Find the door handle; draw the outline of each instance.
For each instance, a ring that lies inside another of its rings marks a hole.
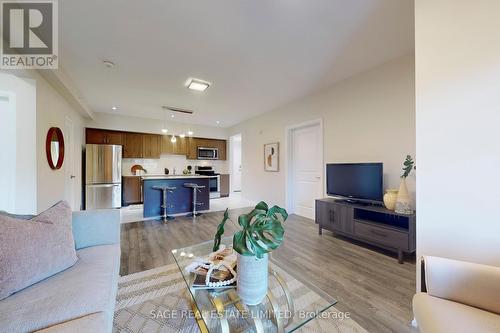
[[[70,175],[70,179],[73,179],[77,177],[74,175]]]

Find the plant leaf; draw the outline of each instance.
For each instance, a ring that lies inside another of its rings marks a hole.
[[[223,219],[219,225],[218,225],[216,234],[214,240],[213,252],[218,251],[220,246],[221,240],[221,238],[224,233],[224,226],[227,221],[229,218],[228,212],[228,208],[227,207],[224,213],[223,218]]]
[[[255,207],[255,209],[259,210],[263,210],[267,212],[269,208],[268,207],[267,203],[266,203],[263,201],[259,202]]]
[[[275,206],[268,210],[267,215],[268,217],[272,217],[277,218],[276,214],[282,215],[281,216],[284,222],[288,218],[288,214],[286,210],[280,207],[275,205]]]
[[[246,234],[244,230],[239,230],[241,231],[236,232],[233,237],[233,249],[240,254],[250,256],[254,254],[247,248],[246,241]]]
[[[255,215],[265,213],[265,211],[256,209],[253,209],[250,213],[246,214],[243,214],[239,216],[238,221],[239,225],[243,228],[247,228],[249,225],[252,219]]]
[[[274,206],[270,209],[266,202],[260,201],[252,211],[247,214],[239,215],[238,222],[242,229],[233,235],[233,249],[240,254],[249,256],[253,255],[262,259],[263,255],[279,247],[283,241],[284,235],[284,229],[282,224],[288,217],[286,210],[278,206]]]
[[[248,214],[243,214],[239,216],[238,220],[238,224],[243,228],[247,228],[250,222],[250,219]]]

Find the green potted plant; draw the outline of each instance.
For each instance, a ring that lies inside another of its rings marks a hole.
[[[395,213],[406,214],[412,214],[413,212],[411,206],[411,202],[409,194],[406,183],[406,179],[409,175],[412,170],[416,168],[415,163],[411,155],[407,155],[405,160],[403,164],[403,173],[401,176],[401,181],[400,186],[397,197],[395,208]]]
[[[237,222],[242,229],[233,235],[233,248],[237,253],[237,292],[242,302],[248,305],[253,305],[260,304],[266,295],[268,287],[268,253],[276,249],[281,245],[284,235],[284,231],[283,224],[286,220],[288,216],[286,210],[278,206],[269,207],[265,202],[259,202],[250,213],[240,215]],[[227,208],[222,221],[218,226],[214,241],[213,252],[219,249],[221,238],[224,232],[224,226],[229,218]]]

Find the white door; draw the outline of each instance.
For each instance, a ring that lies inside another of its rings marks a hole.
[[[239,134],[231,137],[232,157],[231,165],[232,175],[232,192],[241,192],[241,175],[242,151],[241,153],[242,147],[241,134]]]
[[[315,199],[323,197],[323,185],[322,181],[323,175],[323,146],[321,126],[319,123],[297,128],[291,130],[291,178],[291,185],[292,211],[296,214],[311,219],[315,219]]]
[[[3,167],[3,171],[0,174],[0,210],[4,210],[10,212],[16,212],[16,142],[16,110],[7,93],[0,92],[0,151],[0,163]]]
[[[75,199],[76,182],[75,169],[75,163],[74,152],[75,154],[73,135],[73,123],[70,117],[65,118],[64,142],[65,150],[65,155],[63,163],[65,170],[65,199],[70,205],[73,210],[79,210],[79,206]]]

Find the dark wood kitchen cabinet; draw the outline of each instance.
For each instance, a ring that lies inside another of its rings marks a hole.
[[[122,197],[123,205],[125,206],[133,204],[138,204],[142,203],[142,182],[141,177],[137,176],[123,176],[122,179]]]
[[[122,132],[116,131],[106,130],[87,128],[86,131],[86,144],[101,144],[122,145],[123,143],[123,136]]]
[[[186,155],[187,159],[189,159],[193,160],[197,159],[197,155],[198,139],[194,137],[189,137],[187,141],[187,151]]]
[[[177,139],[176,143],[173,143],[173,154],[178,155],[186,155],[187,153],[187,138],[185,137],[183,138],[177,137]]]
[[[123,150],[122,154],[123,158],[145,158],[156,159],[160,158],[161,154],[184,155],[189,159],[194,160],[198,159],[198,147],[218,148],[218,160],[227,160],[227,144],[226,140],[205,138],[189,137],[182,138],[176,135],[176,142],[171,142],[172,135],[165,135],[142,133],[108,130],[102,129],[86,128],[86,144],[106,144],[123,145]]]
[[[221,197],[228,197],[230,194],[230,175],[228,174],[221,174],[220,177],[220,193]]]
[[[226,154],[227,156],[226,151],[227,149],[226,140],[213,140],[215,145],[218,149],[218,155],[219,153],[218,159],[221,160],[225,160],[227,159]]]
[[[161,139],[161,153],[164,154],[183,155],[187,155],[188,151],[187,150],[187,146],[188,138],[184,137],[185,138],[177,137],[176,138],[176,142],[172,143],[171,140],[172,136],[170,135],[163,135]]]
[[[170,140],[171,140],[171,136],[169,135],[163,135],[161,138],[161,153],[164,154],[173,154],[173,146]]]
[[[123,158],[147,158],[156,159],[160,158],[161,150],[161,146],[160,135],[150,134],[132,133],[128,132],[124,133],[125,138],[124,141]]]
[[[123,158],[143,158],[143,135],[139,133],[124,133],[124,137]]]
[[[161,152],[161,146],[160,135],[152,134],[142,134],[143,146],[142,157],[145,158],[149,158],[156,159],[160,158]]]
[[[217,148],[219,156],[218,155],[218,160],[227,160],[227,145],[226,140],[219,139],[215,139],[197,138],[191,137],[193,138],[188,138],[186,152],[187,159],[197,159],[198,147],[211,148]]]

